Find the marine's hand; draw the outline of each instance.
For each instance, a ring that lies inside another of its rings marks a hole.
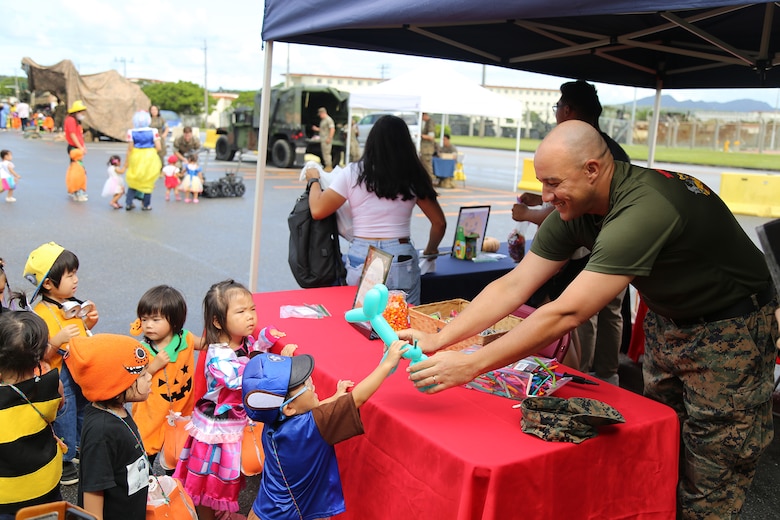
[[[432,352],[441,347],[436,341],[436,333],[427,333],[412,329],[405,329],[397,332],[398,337],[414,345],[417,340],[417,346],[424,352]]]
[[[426,393],[436,393],[451,387],[462,385],[472,380],[475,376],[469,362],[469,356],[460,352],[450,351],[443,351],[408,367],[409,378],[417,388],[430,387],[425,390]]]
[[[541,195],[533,193],[529,193],[525,192],[518,199],[518,201],[528,206],[535,206],[542,205],[543,201]]]
[[[512,219],[518,222],[529,221],[529,214],[531,210],[529,208],[526,204],[517,203],[512,206]]]

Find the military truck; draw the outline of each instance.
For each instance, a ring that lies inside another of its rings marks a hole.
[[[320,124],[318,113],[319,107],[325,107],[336,126],[332,147],[333,164],[337,164],[345,150],[348,127],[348,93],[332,88],[317,86],[294,86],[285,88],[280,87],[272,88],[270,104],[270,123],[268,137],[268,160],[275,166],[284,168],[296,165],[303,166],[305,154],[315,154],[322,160],[320,143],[318,133],[313,130],[311,126]],[[217,129],[218,138],[215,147],[216,159],[230,161],[238,151],[258,150],[257,142],[262,92],[258,91],[255,97],[254,107],[239,107],[233,112],[230,127]]]

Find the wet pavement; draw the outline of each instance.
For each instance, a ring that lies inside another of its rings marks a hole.
[[[248,285],[255,185],[255,162],[244,162],[239,169],[248,190],[241,198],[202,198],[199,205],[165,201],[161,180],[152,197],[152,211],[112,209],[107,198],[100,197],[110,154],[125,155],[126,145],[114,142],[89,143],[84,162],[88,175],[88,203],[72,202],[66,194],[64,178],[68,163],[65,143],[47,136],[41,139],[25,138],[17,132],[0,132],[0,148],[12,150],[17,172],[22,176],[15,194],[16,203],[8,203],[0,196],[0,217],[5,224],[0,249],[12,290],[32,291],[32,285],[21,277],[28,253],[43,242],[54,241],[75,252],[80,260],[78,297],[95,301],[101,317],[94,331],[127,334],[140,296],[151,286],[166,283],[182,291],[189,305],[187,329],[202,331],[202,299],[211,284],[229,277]],[[442,190],[440,201],[450,224],[442,245],[452,243],[459,206],[492,205],[487,234],[503,241],[513,227],[511,217],[514,153],[507,152],[468,150],[466,162],[467,183],[450,190]],[[286,218],[304,187],[296,170],[270,169],[266,175],[257,289],[263,291],[298,289],[287,264],[288,231]],[[780,440],[777,436],[763,459],[743,513],[743,519],[780,519]],[[621,386],[641,392],[641,370],[628,359],[621,360]],[[214,180],[240,167],[237,163],[217,162],[212,159],[202,162],[207,180]],[[420,248],[425,245],[429,227],[420,210],[413,219],[412,237]],[[256,493],[259,477],[251,477],[241,495],[241,512],[246,514]],[[755,241],[754,228],[768,219],[738,217]],[[715,189],[717,169],[696,173]],[[66,500],[75,501],[76,486],[62,487]]]

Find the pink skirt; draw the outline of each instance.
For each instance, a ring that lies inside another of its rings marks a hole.
[[[240,460],[241,442],[214,444],[208,444],[197,440],[191,435],[187,440],[181,453],[180,458],[173,476],[181,481],[186,491],[192,498],[195,505],[200,505],[219,511],[239,512],[238,495],[246,483],[240,469]]]

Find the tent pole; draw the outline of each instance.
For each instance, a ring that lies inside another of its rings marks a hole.
[[[259,260],[261,239],[262,217],[267,150],[268,146],[268,126],[270,108],[271,76],[273,53],[273,41],[266,41],[265,46],[264,70],[258,138],[258,154],[256,170],[256,183],[250,255],[249,290],[254,293],[258,291]]]
[[[522,117],[517,119],[516,145],[515,154],[514,177],[514,182],[512,190],[513,192],[517,192],[518,182],[519,169],[520,149],[520,141],[521,125]]]
[[[647,167],[652,168],[654,163],[654,159],[657,141],[658,130],[660,119],[661,98],[662,86],[662,81],[658,80],[654,102],[654,107],[653,116],[651,124],[650,142],[648,144],[648,154]]]

